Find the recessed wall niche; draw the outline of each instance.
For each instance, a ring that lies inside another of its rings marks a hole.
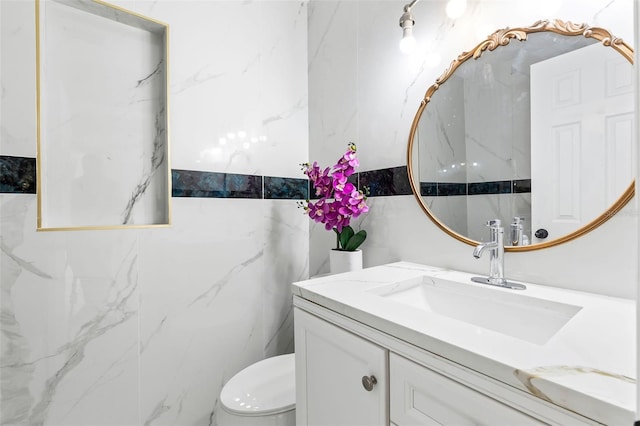
[[[168,46],[168,25],[98,0],[36,0],[37,152],[37,168],[38,230],[102,229],[135,227],[168,226],[171,222],[171,173],[169,157]]]

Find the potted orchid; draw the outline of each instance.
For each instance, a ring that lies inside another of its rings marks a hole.
[[[356,218],[370,209],[367,205],[365,192],[357,189],[355,185],[348,180],[349,176],[353,175],[359,164],[356,154],[356,147],[355,143],[348,143],[348,149],[335,165],[322,170],[315,161],[312,165],[308,163],[302,164],[304,174],[308,176],[319,199],[313,202],[309,200],[299,203],[313,221],[324,224],[326,230],[333,230],[336,234],[336,247],[333,251],[346,252],[356,252],[367,237],[366,230],[355,232],[350,224],[352,218]]]

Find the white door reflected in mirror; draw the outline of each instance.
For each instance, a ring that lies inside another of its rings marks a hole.
[[[633,179],[632,144],[635,139],[633,128],[633,69],[623,57],[616,52],[598,44],[589,46],[533,64],[531,68],[531,174],[532,181],[531,208],[534,243],[545,241],[535,237],[535,229],[547,229],[549,239],[554,239],[586,225],[597,217],[609,206],[613,204]]]

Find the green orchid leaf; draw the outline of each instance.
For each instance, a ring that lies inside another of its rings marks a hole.
[[[346,226],[346,228],[345,226],[340,234],[339,233],[340,247],[343,249],[345,249],[348,242],[353,236],[354,235],[354,231],[352,227],[350,226]]]
[[[360,230],[360,231],[352,236],[347,243],[348,244],[343,245],[344,250],[349,251],[355,251],[365,240],[367,236],[367,234],[365,230]]]

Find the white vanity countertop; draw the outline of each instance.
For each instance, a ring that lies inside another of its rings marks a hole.
[[[352,319],[370,326],[433,353],[605,424],[632,424],[635,419],[636,361],[635,301],[526,283],[527,289],[522,291],[470,283],[492,291],[519,294],[581,308],[568,322],[547,340],[542,339],[535,343],[388,299],[376,294],[376,289],[406,280],[417,279],[426,275],[462,282],[470,282],[471,274],[405,262],[399,262],[353,272],[326,276],[294,283],[292,287],[294,294]]]

